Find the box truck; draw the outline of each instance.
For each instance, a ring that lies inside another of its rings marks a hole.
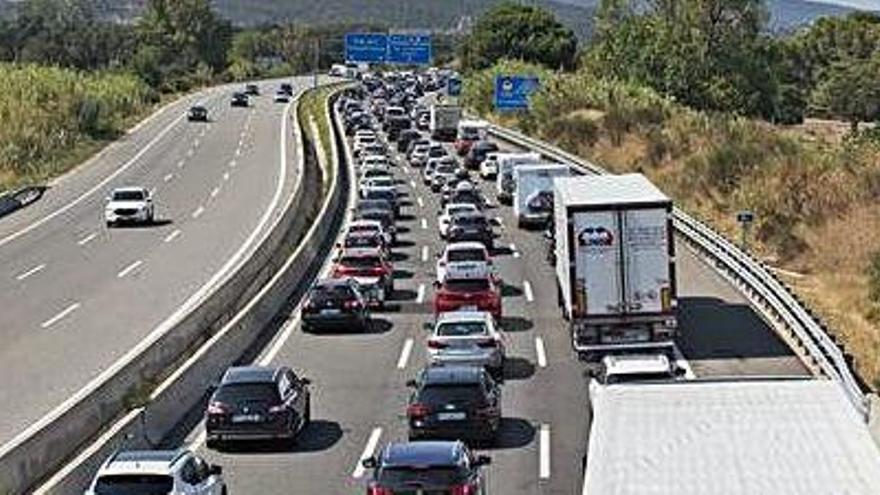
[[[500,203],[507,204],[511,204],[516,185],[514,174],[514,169],[520,165],[537,164],[543,161],[539,153],[530,152],[528,153],[505,153],[499,154],[497,159],[498,167],[496,179],[496,188],[497,198]]]
[[[557,177],[566,177],[570,175],[570,170],[567,165],[548,163],[533,165],[521,165],[514,168],[515,188],[513,203],[514,214],[519,227],[545,226],[553,216],[553,180]]]
[[[603,353],[626,348],[671,348],[677,331],[676,305],[675,255],[672,234],[672,201],[641,174],[560,178],[554,179],[554,215],[556,271],[560,304],[564,318],[569,321],[574,348],[589,360]]]
[[[434,104],[430,107],[430,114],[429,129],[432,139],[440,141],[452,141],[457,137],[459,123],[461,119],[462,112],[461,107],[456,105]]]

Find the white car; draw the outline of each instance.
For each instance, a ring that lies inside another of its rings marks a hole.
[[[661,381],[677,380],[686,375],[686,369],[679,366],[668,358],[665,354],[624,354],[607,356],[602,359],[600,370],[594,375],[594,379],[601,385],[610,385],[619,383]]]
[[[289,103],[290,101],[290,95],[286,92],[282,90],[279,90],[275,93],[274,98],[274,102],[279,103]]]
[[[424,166],[427,160],[428,154],[430,147],[429,145],[416,145],[413,150],[409,158],[410,165],[414,167]]]
[[[455,242],[447,245],[442,253],[438,254],[438,258],[436,264],[436,273],[438,281],[443,281],[451,267],[456,273],[467,275],[480,273],[490,272],[493,264],[491,256],[485,246],[479,242]]]
[[[476,205],[469,203],[448,203],[438,217],[438,228],[440,237],[445,239],[448,232],[452,216],[459,213],[466,212],[479,212],[479,211]]]
[[[429,363],[436,365],[459,365],[482,366],[497,376],[502,376],[506,353],[505,336],[500,330],[491,314],[484,311],[466,311],[445,312],[440,314],[427,341],[427,355]]]
[[[142,223],[149,224],[154,221],[155,211],[152,197],[147,189],[140,187],[115,188],[107,199],[103,216],[108,227],[122,223]]]
[[[386,244],[387,245],[391,245],[393,239],[391,233],[385,231],[380,221],[374,220],[355,220],[350,223],[348,228],[347,233],[360,232],[369,232],[376,233],[382,236]]]
[[[397,189],[393,178],[389,176],[378,176],[376,177],[363,177],[359,182],[359,188],[363,190],[371,188],[388,188],[397,193]]]
[[[221,468],[208,463],[188,450],[142,450],[122,451],[112,454],[100,467],[85,495],[125,494],[152,494],[225,495],[227,491]]]
[[[490,152],[480,165],[479,172],[480,177],[486,180],[493,180],[497,177],[498,171],[498,153]]]
[[[360,155],[363,150],[369,145],[372,145],[378,142],[378,138],[373,134],[360,134],[355,136],[354,143],[354,150],[355,156]]]

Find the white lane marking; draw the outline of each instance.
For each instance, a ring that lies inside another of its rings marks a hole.
[[[410,180],[410,184],[412,188],[416,188],[417,186],[414,180]]]
[[[424,206],[424,202],[422,198],[421,197],[417,197],[417,202],[420,208],[423,208]]]
[[[236,150],[235,155],[237,156],[241,156],[242,152],[241,148],[240,147]]]
[[[519,258],[520,254],[516,247],[517,246],[513,243],[509,244],[509,248],[514,258]]]
[[[198,148],[200,145],[200,141],[199,139],[195,139],[193,145],[194,148]]]
[[[173,172],[168,174],[163,177],[164,182],[168,182],[172,180],[174,176]]]
[[[540,428],[540,447],[539,470],[539,479],[549,479],[551,470],[550,459],[550,428],[549,424],[542,424]]]
[[[363,464],[363,460],[370,458],[374,453],[381,435],[382,429],[376,426],[371,433],[369,438],[352,474],[353,478],[360,478],[364,475],[365,471]]]
[[[542,337],[537,336],[535,339],[535,345],[537,360],[539,367],[543,368],[547,366],[547,358],[545,346]]]
[[[223,175],[223,179],[224,181],[228,181],[230,177],[230,174],[227,172],[226,171]]]
[[[210,194],[211,198],[215,198],[219,193],[220,191],[220,187],[218,186],[213,189]]]
[[[158,188],[156,187],[152,187],[149,191],[150,196],[155,196],[158,190]]]
[[[417,304],[421,304],[424,300],[425,296],[425,291],[426,289],[425,284],[420,284],[418,288],[417,294],[416,301]]]
[[[675,365],[685,370],[685,378],[690,380],[697,378],[691,367],[689,363],[680,350],[677,345],[673,344],[673,353],[675,360]]]
[[[427,230],[428,226],[427,224],[427,220],[424,218],[422,218],[421,221],[421,227],[423,230]]]
[[[533,294],[532,287],[529,281],[524,281],[523,284],[523,288],[526,300],[529,302],[533,302],[534,298]]]
[[[169,243],[171,242],[181,234],[181,231],[178,229],[176,229],[163,239],[165,243]]]
[[[97,237],[97,233],[92,233],[79,240],[77,243],[80,246],[84,246]]]
[[[59,313],[47,320],[41,324],[41,328],[46,329],[52,326],[61,320],[80,307],[80,303],[73,303]]]
[[[143,264],[143,260],[137,260],[126,267],[117,274],[117,278],[123,278],[138,268]]]
[[[429,257],[429,250],[428,246],[423,246],[422,248],[421,257],[423,262],[427,262]]]
[[[194,148],[193,150],[192,148],[187,151],[187,157],[193,157],[195,153]]]
[[[107,184],[133,165],[159,141],[177,124],[186,116],[183,114],[174,120],[158,134],[128,161],[94,186],[79,196],[69,203],[48,215],[20,230],[0,239],[0,247],[23,235],[35,229],[58,216],[63,214],[99,190],[105,187]]]
[[[198,218],[204,213],[205,209],[203,206],[199,206],[192,214],[192,218],[196,219]]]
[[[235,168],[237,164],[236,159],[235,161],[234,159],[229,162],[229,167],[234,168]]]
[[[499,227],[503,229],[504,227],[504,225],[502,217],[498,216],[496,216],[495,219],[498,224]]]
[[[185,164],[185,160],[181,159],[177,164],[178,169],[179,168],[183,168]]]
[[[46,266],[44,263],[34,267],[16,276],[16,281],[22,281],[35,274],[43,270]]]
[[[397,362],[397,369],[405,369],[410,355],[413,347],[414,342],[412,338],[408,338],[405,342],[403,347],[399,358]]]

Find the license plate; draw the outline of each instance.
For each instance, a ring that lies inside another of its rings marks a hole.
[[[476,305],[461,305],[459,309],[463,311],[476,311],[478,310],[478,306]]]
[[[438,413],[437,418],[441,421],[446,421],[463,420],[467,417],[465,412],[447,412],[445,413]]]
[[[231,418],[233,423],[243,423],[256,422],[260,422],[262,419],[261,415],[257,414],[244,414],[240,415],[235,415]]]
[[[325,309],[321,310],[321,315],[333,315],[340,314],[342,310],[338,309]]]

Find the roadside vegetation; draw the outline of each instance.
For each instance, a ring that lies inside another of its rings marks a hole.
[[[480,113],[556,144],[616,172],[635,171],[645,173],[685,209],[717,227],[731,239],[740,239],[735,213],[750,209],[756,216],[749,248],[782,274],[829,323],[866,383],[880,388],[880,192],[880,132],[867,123],[880,117],[879,71],[874,66],[880,57],[880,19],[863,15],[820,22],[790,38],[770,39],[762,35],[760,16],[746,10],[760,6],[759,2],[706,2],[706,12],[689,2],[690,12],[634,12],[625,1],[604,1],[596,22],[599,36],[581,52],[580,67],[571,71],[557,71],[556,62],[502,60],[491,67],[473,70],[466,78],[463,102]],[[542,87],[532,98],[529,113],[492,114],[492,79],[498,73],[538,74]],[[849,131],[840,139],[828,139],[820,133],[805,131],[802,120],[815,117],[840,120]]]

